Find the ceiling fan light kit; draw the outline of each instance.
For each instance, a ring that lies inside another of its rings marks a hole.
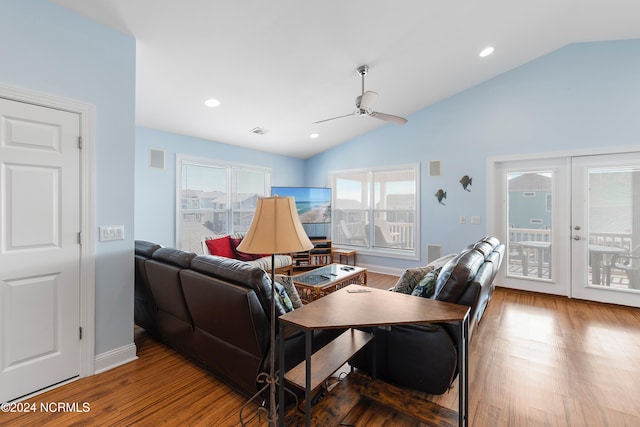
[[[377,101],[378,95],[376,92],[370,91],[365,91],[364,77],[368,72],[369,68],[368,65],[362,65],[356,69],[357,73],[361,76],[362,86],[362,93],[356,98],[355,103],[356,107],[353,113],[335,117],[314,122],[313,124],[325,122],[355,115],[372,117],[392,123],[399,124],[406,124],[408,120],[402,117],[384,113],[373,111],[372,108],[373,104]]]

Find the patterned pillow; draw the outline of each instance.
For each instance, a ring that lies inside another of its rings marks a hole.
[[[282,306],[285,310],[285,312],[290,312],[294,309],[291,301],[288,295],[284,286],[277,282],[275,284],[275,288],[277,296]]]
[[[434,295],[439,270],[432,270],[425,275],[419,282],[412,291],[411,295],[429,298]]]
[[[291,276],[283,275],[278,273],[275,277],[276,282],[284,286],[286,292],[289,297],[294,309],[302,308],[303,304],[296,288],[292,280]]]
[[[433,270],[433,266],[426,266],[422,267],[410,268],[404,271],[402,275],[397,282],[392,290],[396,292],[407,294],[411,294],[414,288],[418,283],[428,272]]]
[[[451,254],[445,255],[437,259],[430,262],[427,266],[431,266],[436,270],[441,268],[449,261],[459,255],[455,253]]]

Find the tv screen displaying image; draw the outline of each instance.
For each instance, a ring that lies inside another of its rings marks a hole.
[[[271,192],[272,196],[277,195],[281,197],[293,197],[295,200],[296,208],[301,221],[304,224],[331,223],[331,189],[318,187],[272,187]]]

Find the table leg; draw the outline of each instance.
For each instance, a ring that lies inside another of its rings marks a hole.
[[[306,374],[305,401],[305,423],[306,427],[311,427],[311,369],[312,331],[308,329],[305,333],[305,351],[306,369],[305,376]]]
[[[279,417],[278,415],[279,420],[278,424],[280,427],[284,427],[284,411],[285,403],[284,398],[285,382],[284,378],[285,370],[285,356],[284,354],[285,350],[284,329],[284,325],[280,322],[279,331],[279,371],[278,375],[279,379],[278,383],[279,387]]]
[[[468,427],[468,342],[469,320],[469,313],[467,312],[464,319],[460,324],[460,336],[458,345],[459,351],[458,350],[459,382],[459,394],[458,425]]]

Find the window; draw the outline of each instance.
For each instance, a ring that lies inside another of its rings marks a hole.
[[[201,253],[200,242],[203,236],[247,231],[252,221],[258,198],[269,194],[270,182],[270,169],[243,165],[220,163],[208,160],[180,158],[178,164],[177,206],[178,206],[176,243],[178,247]]]
[[[332,199],[333,230],[332,237],[335,244],[355,247],[362,251],[373,253],[382,253],[386,256],[409,258],[418,258],[419,214],[419,164],[414,165],[330,172],[332,187]]]

